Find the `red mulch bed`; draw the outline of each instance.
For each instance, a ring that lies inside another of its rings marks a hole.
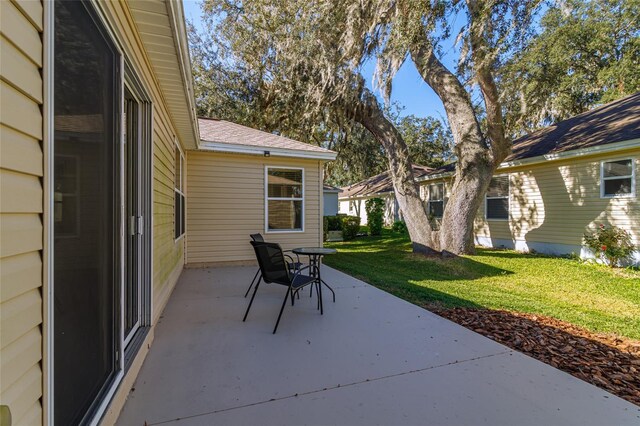
[[[431,311],[520,352],[524,353],[574,376],[610,392],[628,401],[640,406],[640,341],[628,339],[608,334],[593,333],[576,326],[553,318],[537,315],[496,310],[461,308],[448,309],[436,306],[425,306]]]

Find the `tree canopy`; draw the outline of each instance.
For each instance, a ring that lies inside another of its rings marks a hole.
[[[540,20],[539,29],[535,34],[530,34],[522,48],[506,60],[500,71],[500,82],[506,114],[507,127],[513,135],[521,135],[581,113],[596,105],[609,102],[640,91],[640,0],[566,0],[549,8]]]
[[[539,26],[534,23],[543,0],[459,0],[426,2],[422,0],[340,0],[313,2],[302,0],[205,0],[203,5],[208,31],[204,38],[192,30],[190,35],[196,79],[197,95],[201,111],[339,151],[339,160],[327,168],[335,183],[345,183],[359,174],[372,174],[386,162],[414,247],[460,253],[473,252],[473,221],[494,172],[510,151],[513,136],[593,103],[592,88],[574,89],[573,84],[584,87],[593,80],[608,87],[599,91],[600,100],[637,87],[637,76],[602,64],[624,62],[624,68],[632,71],[637,64],[637,26],[632,26],[639,0],[592,0],[585,6],[578,0],[550,5]],[[447,117],[447,129],[435,119],[411,117],[396,119],[387,101],[397,72],[406,61],[412,61],[421,77],[442,101]],[[411,163],[440,163],[452,155],[456,158],[455,172],[439,232],[432,230],[414,178]],[[369,60],[377,63],[375,78],[382,97],[367,85],[361,69]],[[457,67],[446,67],[441,56],[453,37],[456,41]],[[591,33],[580,26],[582,21],[593,15]],[[455,20],[461,20],[460,31],[453,35]],[[601,15],[610,22],[604,26],[597,22]],[[563,19],[570,21],[569,29],[563,29]]]

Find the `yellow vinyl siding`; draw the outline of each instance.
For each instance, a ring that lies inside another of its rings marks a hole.
[[[153,180],[152,184],[153,216],[153,300],[154,323],[160,314],[176,282],[183,265],[184,251],[184,240],[174,241],[174,140],[177,133],[173,119],[169,112],[164,94],[160,88],[156,75],[159,70],[154,70],[149,60],[127,4],[118,2],[105,2],[100,4],[117,36],[125,55],[131,62],[136,75],[142,82],[153,104]],[[161,40],[161,44],[166,45],[166,40]]]
[[[521,243],[543,243],[571,246],[581,246],[583,235],[596,227],[599,223],[618,226],[630,232],[635,243],[640,244],[640,147],[604,154],[592,155],[565,160],[550,161],[536,164],[500,169],[496,171],[495,176],[508,174],[510,182],[509,201],[509,220],[485,220],[485,202],[481,203],[475,223],[475,235],[485,242],[490,238],[495,246],[504,242]],[[602,161],[610,161],[633,158],[635,163],[636,191],[634,197],[600,198],[600,165]],[[426,199],[426,187],[432,183],[445,182],[445,193],[450,195],[451,179],[438,179],[420,182],[422,198]]]
[[[495,239],[581,246],[583,233],[593,229],[599,224],[614,225],[630,231],[636,243],[640,241],[640,204],[638,200],[638,170],[640,166],[640,149],[631,150],[593,157],[551,162],[519,168],[510,172],[510,219],[506,221],[488,221],[484,219],[484,205],[479,214],[476,223],[476,231],[478,235]],[[600,198],[600,162],[626,158],[634,158],[636,170],[636,197]]]
[[[42,102],[43,98],[43,84],[41,74],[43,48],[41,38],[43,15],[41,1],[1,1],[0,6],[0,112],[0,279],[2,283],[0,291],[0,404],[9,405],[15,425],[42,424],[42,331],[43,311],[42,298],[43,198]]]
[[[267,240],[278,242],[286,249],[302,246],[317,246],[322,244],[321,213],[322,162],[316,160],[290,159],[244,155],[222,154],[194,151],[187,151],[187,264],[200,264],[254,260],[255,256],[249,243],[249,233],[262,233]],[[305,200],[304,232],[276,232],[265,234],[265,166],[304,167]]]

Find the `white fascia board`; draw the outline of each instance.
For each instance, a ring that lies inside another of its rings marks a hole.
[[[551,161],[555,161],[574,158],[584,156],[609,153],[624,149],[637,147],[640,148],[640,139],[634,139],[625,141],[574,150],[544,155],[506,162],[501,163],[498,169],[516,167],[524,165],[529,165]]]
[[[193,87],[193,77],[192,66],[189,52],[187,35],[183,5],[182,2],[167,1],[166,6],[168,15],[173,24],[171,29],[173,33],[176,44],[179,67],[182,75],[183,84],[185,91],[185,97],[189,112],[193,134],[197,149],[200,141],[199,134],[199,128],[195,102],[195,93]]]
[[[324,152],[306,151],[282,148],[275,148],[258,146],[242,145],[236,145],[217,142],[213,142],[202,140],[198,150],[203,151],[227,153],[233,153],[263,156],[267,150],[272,157],[284,157],[312,159],[328,161],[332,161],[336,159],[337,153],[330,151]]]
[[[395,195],[395,191],[388,191],[386,192],[382,192],[373,194],[361,195],[349,196],[341,197],[339,196],[338,200],[341,201],[348,201],[360,199],[360,200],[364,200],[372,198],[376,198],[382,196],[391,195]]]
[[[568,151],[559,153],[549,154],[501,163],[496,172],[503,169],[511,168],[528,165],[533,165],[540,164],[551,161],[556,161],[570,159],[584,156],[611,153],[629,148],[640,147],[640,139],[633,139],[625,141]],[[418,182],[430,181],[442,178],[454,176],[454,172],[448,172],[435,175],[428,175],[415,180]]]
[[[437,174],[424,176],[420,178],[416,178],[416,182],[424,182],[429,181],[450,177],[454,175],[454,172],[444,172],[446,173],[441,173]]]

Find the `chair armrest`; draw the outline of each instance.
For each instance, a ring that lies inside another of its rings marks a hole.
[[[311,272],[311,269],[314,268],[316,273],[318,272],[318,268],[317,264],[316,266],[306,265],[308,266],[305,266],[296,270],[294,274],[294,277],[301,274],[301,272],[307,269]]]
[[[299,261],[301,260],[300,259],[298,254],[292,252],[294,251],[290,250],[283,250],[283,253],[291,253],[295,254],[296,258],[298,263],[303,263]],[[289,256],[287,255],[285,254],[285,256]],[[289,257],[291,257],[290,255]]]

